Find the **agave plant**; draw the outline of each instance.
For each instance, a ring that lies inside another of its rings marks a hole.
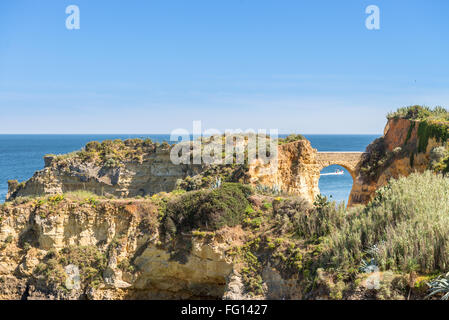
[[[426,284],[430,287],[429,288],[430,294],[425,297],[427,298],[439,293],[444,293],[444,294],[441,299],[442,300],[448,300],[449,298],[449,271],[447,274],[443,276],[439,276],[433,280]]]
[[[222,185],[222,181],[221,177],[217,177],[219,178],[216,178],[215,182],[212,184],[211,189],[215,189],[220,187]]]
[[[366,250],[365,249],[365,253],[369,255],[374,258],[377,257],[380,251],[380,247],[386,242],[382,240],[377,244],[375,244],[370,247]]]
[[[379,270],[376,260],[373,258],[368,262],[366,262],[363,258],[362,260],[359,269],[362,273],[370,273],[375,272]]]
[[[262,193],[275,195],[279,195],[283,192],[280,186],[276,184],[274,184],[270,187],[271,186],[262,185],[259,184],[256,186],[256,190]]]

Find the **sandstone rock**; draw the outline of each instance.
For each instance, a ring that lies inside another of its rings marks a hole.
[[[84,162],[77,158],[69,158],[59,163],[54,155],[44,157],[45,168],[36,172],[31,179],[21,184],[15,183],[10,183],[7,197],[7,201],[22,196],[56,194],[73,191],[84,190],[103,196],[128,197],[151,195],[161,192],[168,192],[174,190],[179,179],[183,179],[189,176],[194,177],[210,167],[203,165],[185,165],[171,163],[169,149],[158,149],[152,153],[145,154],[142,161],[125,161],[118,167],[109,167],[101,166],[93,162]],[[248,172],[249,182],[255,185],[259,184],[272,188],[278,188],[284,192],[300,195],[312,202],[319,192],[318,185],[320,166],[317,162],[317,151],[311,147],[310,142],[304,139],[281,145],[278,149],[278,161],[272,161],[267,164],[257,160],[249,164]]]
[[[409,150],[409,153],[396,155],[393,160],[389,165],[382,169],[378,177],[373,181],[366,181],[360,173],[360,164],[358,165],[357,172],[350,195],[349,201],[348,205],[365,204],[371,200],[378,188],[387,184],[390,179],[408,175],[414,172],[423,172],[429,168],[430,158],[430,151],[434,148],[442,145],[444,142],[438,142],[434,139],[429,139],[425,152],[417,152],[417,146],[419,141],[418,134],[418,125],[412,126],[411,120],[401,119],[392,119],[388,121],[384,131],[383,139],[385,144],[386,152],[392,152],[395,150]],[[410,152],[414,153],[413,156],[412,162]]]

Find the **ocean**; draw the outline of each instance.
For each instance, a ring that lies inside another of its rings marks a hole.
[[[43,158],[44,154],[61,154],[70,152],[81,149],[87,142],[95,140],[100,141],[108,139],[149,138],[156,142],[168,141],[170,136],[166,134],[128,135],[113,134],[101,135],[96,134],[94,135],[0,135],[0,203],[5,201],[7,190],[7,180],[17,180],[20,182],[28,179],[33,175],[35,171],[42,169],[44,165]],[[364,151],[367,145],[380,135],[305,135],[306,138],[310,140],[313,147],[320,151]],[[328,175],[320,177],[319,187],[322,194],[336,201],[347,201],[352,185],[352,177],[344,168],[334,165],[323,169],[321,173],[326,173],[335,172],[336,168],[345,170],[344,175]]]

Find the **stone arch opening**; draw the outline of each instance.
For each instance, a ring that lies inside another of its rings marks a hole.
[[[318,187],[321,194],[327,196],[329,200],[331,200],[339,202],[343,201],[348,204],[350,193],[352,189],[354,182],[354,174],[351,169],[344,165],[338,164],[330,164],[325,166],[320,169],[320,175],[318,183]],[[336,171],[343,171],[343,174],[337,174]]]
[[[346,187],[342,186],[344,190],[349,192],[348,196],[344,199],[346,203],[349,203],[349,195],[353,186],[357,176],[358,166],[362,157],[364,153],[363,152],[343,151],[328,151],[324,152],[317,152],[316,157],[316,162],[318,170],[321,172],[327,167],[336,165],[340,166],[346,170]],[[318,185],[321,183],[318,181]],[[320,182],[323,184],[323,181]]]

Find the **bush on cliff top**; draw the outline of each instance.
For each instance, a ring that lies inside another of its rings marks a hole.
[[[414,106],[399,108],[398,110],[387,115],[387,119],[406,119],[410,120],[410,124],[404,144],[392,151],[387,151],[383,137],[377,139],[370,144],[367,148],[366,153],[363,157],[360,167],[360,174],[366,183],[377,180],[380,174],[385,168],[389,166],[394,159],[408,157],[410,158],[410,166],[413,167],[416,153],[425,153],[427,150],[429,139],[434,139],[438,142],[444,145],[449,139],[449,111],[441,107],[436,107],[433,109],[426,107],[416,105]],[[429,165],[428,169],[433,169],[437,172],[447,173],[449,169],[448,165],[449,161],[449,156],[437,163],[435,161]],[[408,143],[412,133],[417,125],[417,134],[418,138],[417,143]]]
[[[416,105],[412,106],[404,107],[399,108],[395,111],[387,114],[387,119],[398,119],[419,120],[432,120],[449,121],[449,111],[441,106],[437,106],[432,109],[432,108],[425,106]]]
[[[66,154],[58,155],[53,155],[56,161],[60,161],[77,157],[86,162],[95,162],[100,165],[103,165],[107,167],[116,167],[120,166],[120,163],[124,161],[143,161],[143,154],[154,152],[159,145],[158,143],[153,143],[151,139],[144,139],[146,140],[135,138],[137,139],[132,139],[122,140],[118,139],[114,140],[104,140],[102,143],[95,141],[88,142],[82,150]],[[165,142],[161,145],[168,148],[169,144]]]
[[[278,140],[278,144],[280,145],[296,141],[300,140],[304,140],[306,138],[300,134],[291,134],[284,138],[279,138]]]
[[[222,186],[213,190],[201,190],[188,192],[179,196],[167,203],[163,224],[166,234],[172,235],[186,231],[190,231],[198,228],[208,230],[213,230],[218,229],[224,226],[235,226],[243,221],[245,210],[249,204],[247,197],[252,193],[249,187],[236,183],[223,183]]]

